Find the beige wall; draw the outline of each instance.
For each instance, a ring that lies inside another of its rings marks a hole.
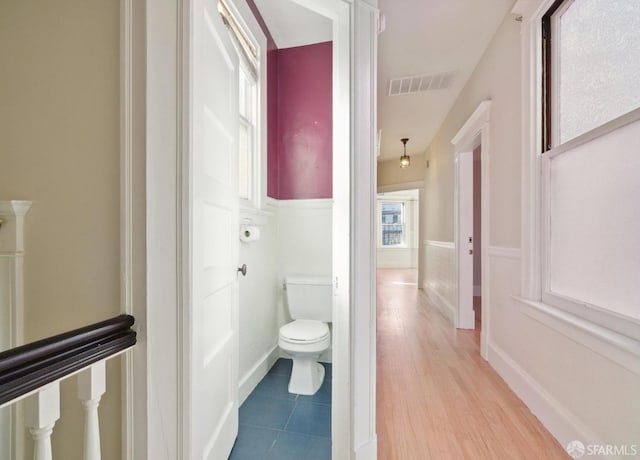
[[[450,141],[482,100],[491,99],[490,148],[488,152],[490,169],[490,245],[501,249],[489,256],[489,316],[491,328],[489,334],[489,361],[556,436],[562,437],[570,433],[589,433],[593,439],[579,439],[584,442],[637,443],[640,427],[638,421],[640,377],[605,357],[595,349],[588,348],[527,315],[513,297],[520,294],[520,261],[517,256],[520,246],[520,166],[521,162],[520,25],[511,16],[507,16],[426,153],[431,166],[425,173],[426,204],[423,208],[427,225],[427,240],[453,241],[453,202],[454,152]]]
[[[119,287],[119,0],[5,0],[0,3],[0,162],[0,200],[21,199],[34,201],[26,221],[25,293],[25,339],[30,341],[114,316],[120,312]],[[81,459],[81,408],[76,396],[75,378],[63,384],[61,418],[55,427],[53,441],[54,457],[70,460]],[[107,393],[99,406],[104,459],[120,459],[120,375],[119,358],[108,363]]]
[[[399,167],[399,157],[392,160],[387,160],[378,162],[377,168],[377,183],[378,187],[382,187],[420,181],[424,179],[425,158],[423,154],[411,155],[411,162],[410,167],[404,169]]]
[[[503,24],[436,135],[427,152],[427,157],[430,161],[430,168],[426,170],[425,181],[430,218],[427,223],[427,239],[443,241],[453,241],[453,211],[454,149],[451,140],[481,102],[488,99],[492,100],[491,115],[491,144],[490,161],[491,203],[490,244],[509,247],[519,247],[520,241],[520,134],[520,69],[519,34],[517,23],[508,19]]]

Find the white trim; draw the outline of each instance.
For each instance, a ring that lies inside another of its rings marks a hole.
[[[424,189],[424,181],[414,181],[410,182],[380,186],[377,187],[377,193],[383,193],[399,191],[407,190],[420,189]]]
[[[251,198],[247,200],[241,200],[240,210],[242,215],[243,207],[242,201],[250,202],[250,206],[258,210],[266,208],[267,204],[267,150],[268,146],[267,111],[267,39],[259,24],[245,1],[231,0],[226,3],[232,10],[241,26],[255,44],[258,51],[258,96],[255,102],[257,119],[255,124],[257,144],[253,149],[252,158]]]
[[[521,131],[521,149],[522,153],[521,170],[521,244],[522,248],[521,271],[521,294],[531,299],[540,297],[540,228],[537,224],[540,218],[540,186],[538,178],[540,173],[540,153],[542,149],[542,140],[539,134],[542,121],[541,71],[540,64],[542,57],[542,35],[541,18],[554,0],[535,0],[526,2],[526,10],[522,10],[523,18],[521,29],[521,104],[522,108]]]
[[[513,259],[520,259],[521,255],[521,251],[519,248],[501,247],[493,246],[489,246],[488,250],[487,252],[489,256],[493,257],[497,257]]]
[[[140,352],[139,346],[146,346],[146,369],[145,396],[147,430],[145,434],[146,456],[136,458],[172,459],[182,457],[183,419],[182,362],[183,352],[183,276],[182,252],[183,195],[182,170],[184,95],[183,81],[186,45],[183,35],[184,21],[189,19],[190,0],[168,0],[161,2],[140,2],[140,17],[144,27],[144,44],[141,48],[145,82],[140,96],[145,102],[144,114],[145,140],[145,170],[146,221],[141,232],[146,232],[145,248],[146,252],[146,304],[151,306],[140,319],[145,333],[134,349],[133,354]]]
[[[481,102],[476,109],[459,130],[450,143],[457,147],[469,148],[469,146],[477,147],[477,145],[474,145],[474,140],[480,132],[483,126],[490,122],[490,114],[491,100],[486,100]]]
[[[521,304],[520,310],[528,316],[581,344],[598,354],[617,363],[635,374],[640,376],[640,341],[607,328],[547,304],[518,297],[513,298]]]
[[[561,154],[572,150],[584,144],[588,143],[613,132],[623,127],[640,120],[640,108],[638,108],[611,120],[565,142],[546,151],[543,156],[549,159]]]
[[[490,118],[491,100],[481,101],[476,109],[452,139],[451,143],[454,145],[456,157],[461,153],[473,151],[476,146],[481,144],[481,281],[481,335],[480,354],[486,361],[488,354],[488,340],[490,336],[490,291],[489,287],[490,283],[488,252],[490,237],[490,157],[491,150],[490,139]],[[455,259],[455,276],[456,290],[455,311],[458,312],[459,272],[458,267],[462,245],[460,238],[458,226],[458,210],[459,186],[456,171],[454,189],[454,241],[456,250]]]
[[[133,96],[134,90],[133,81],[134,27],[133,0],[120,0],[120,265],[121,269],[120,288],[121,312],[135,316],[132,303],[133,265],[133,176],[133,112]],[[137,398],[142,398],[141,394],[136,394],[135,381],[146,374],[145,367],[146,363],[138,368],[133,353],[125,353],[121,362],[121,380],[123,388],[123,395],[121,403],[121,413],[122,459],[133,460],[136,456],[136,443],[137,433],[144,433],[146,429],[145,409],[142,414],[133,409]],[[147,359],[143,356],[143,362]]]
[[[5,214],[14,216],[19,217],[24,217],[27,213],[32,205],[32,201],[14,200],[8,201],[0,201],[0,214]]]
[[[359,446],[355,451],[354,460],[369,460],[377,458],[377,436],[375,436],[367,442]]]
[[[331,209],[334,203],[334,199],[304,199],[282,200],[276,200],[274,199],[272,203],[274,207],[281,208],[289,208],[312,209]]]
[[[4,338],[8,349],[24,344],[24,299],[25,295],[24,282],[24,225],[25,217],[32,205],[32,201],[13,201],[0,201],[0,217],[3,221],[0,227],[0,259],[8,259],[9,270],[8,291],[8,336]],[[8,452],[2,448],[3,453],[13,458],[23,458],[25,443],[24,414],[22,405],[12,405],[8,410],[9,431],[8,436],[9,441]]]
[[[275,345],[260,357],[247,373],[239,380],[238,402],[239,406],[242,404],[272,367],[281,355],[280,350],[278,345]]]
[[[456,314],[455,307],[436,291],[428,286],[428,285],[425,281],[423,284],[423,289],[433,304],[455,325],[455,320]]]
[[[450,249],[455,249],[455,243],[453,242],[443,241],[429,240],[425,240],[424,243],[425,245],[432,246],[440,247]]]
[[[522,17],[523,21],[522,22],[526,25],[531,18],[535,16],[541,18],[544,13],[551,5],[556,0],[517,0],[511,11],[511,14]]]
[[[489,345],[489,363],[504,380],[512,390],[524,403],[558,442],[563,446],[574,440],[581,440],[590,444],[603,444],[600,438],[588,428],[571,412],[551,395],[530,375],[522,368],[501,348],[492,341]]]
[[[240,206],[239,213],[240,225],[265,226],[268,224],[268,220],[276,214],[273,211],[260,209],[249,207],[244,207]]]
[[[265,210],[270,211],[278,207],[278,200],[275,198],[268,196],[266,196],[265,201]]]
[[[352,20],[352,27],[350,39],[351,69],[343,71],[349,74],[351,86],[350,97],[351,104],[350,115],[352,144],[350,154],[342,156],[334,147],[334,165],[338,156],[339,160],[349,171],[349,203],[343,203],[349,207],[349,225],[340,227],[334,225],[333,239],[338,237],[334,230],[350,232],[343,237],[349,241],[349,302],[351,311],[349,325],[351,334],[349,360],[350,377],[345,387],[349,388],[349,404],[352,420],[342,420],[339,424],[351,423],[349,458],[361,460],[373,460],[377,457],[376,418],[376,213],[376,163],[377,119],[376,113],[377,61],[377,28],[379,13],[377,9],[377,0],[350,0],[351,14],[343,16],[343,20]],[[332,458],[338,460],[345,457],[345,453],[336,442],[337,428],[335,422],[341,411],[337,411],[334,403],[332,413]],[[334,362],[338,361],[342,348],[335,348],[333,355]],[[344,178],[334,176],[334,194],[336,190],[336,182]],[[343,123],[340,119],[336,120],[334,115],[334,123]],[[339,243],[333,250],[341,250]],[[336,367],[334,363],[334,385]],[[344,30],[350,30],[345,23]]]

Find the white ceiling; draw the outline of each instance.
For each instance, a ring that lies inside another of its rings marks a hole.
[[[407,152],[411,154],[425,151],[465,84],[504,17],[510,10],[516,0],[379,0],[379,9],[385,20],[386,30],[378,35],[378,127],[382,130],[379,161],[388,160],[402,155],[401,138],[408,137]],[[254,0],[278,47],[285,48],[332,40],[332,26],[329,20],[289,0]],[[452,71],[457,72],[449,89],[387,97],[389,79],[424,74],[438,74]]]
[[[408,137],[407,152],[411,154],[425,151],[471,74],[502,20],[514,4],[514,0],[379,0],[379,8],[386,21],[386,30],[378,36],[378,127],[381,131],[380,161],[401,156],[403,147],[400,138]],[[451,71],[458,71],[449,89],[395,96],[387,96],[389,79],[413,75],[434,74]]]
[[[323,42],[332,41],[332,24],[330,20],[311,11],[304,7],[297,4],[290,0],[254,0],[278,48],[287,48]]]

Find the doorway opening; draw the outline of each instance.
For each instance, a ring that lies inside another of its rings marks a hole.
[[[487,358],[487,340],[489,328],[489,304],[487,284],[488,278],[487,250],[489,239],[488,217],[489,211],[488,177],[489,173],[489,117],[490,101],[483,101],[451,141],[455,148],[456,155],[455,164],[454,230],[456,287],[455,327],[461,329],[479,330],[480,350],[482,358]]]
[[[411,189],[378,193],[376,209],[377,233],[377,268],[384,268],[403,269],[417,271],[419,256],[419,242],[420,202],[418,189]]]

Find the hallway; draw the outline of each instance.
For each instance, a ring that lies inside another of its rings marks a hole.
[[[386,460],[459,459],[554,459],[569,458],[562,448],[489,365],[479,355],[479,331],[455,331],[450,323],[429,301],[423,291],[416,289],[417,274],[415,269],[377,269],[377,414],[378,458]]]

